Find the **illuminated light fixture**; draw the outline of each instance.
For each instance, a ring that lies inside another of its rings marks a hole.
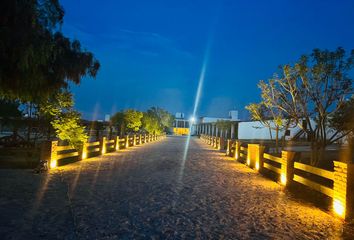
[[[196,121],[196,120],[194,116],[193,115],[190,119],[190,121],[193,125]]]
[[[86,159],[87,157],[87,153],[85,149],[82,153],[82,159]]]
[[[106,148],[105,144],[103,144],[101,153],[104,154],[106,153]]]
[[[259,162],[257,161],[255,166],[256,170],[259,170]]]
[[[286,176],[283,172],[281,175],[281,184],[285,186],[287,182]]]
[[[338,199],[334,199],[333,202],[333,209],[335,213],[336,214],[341,217],[344,218],[345,216],[345,207],[343,203],[339,200]]]
[[[51,160],[50,163],[50,167],[51,169],[57,167],[57,161],[55,160]]]

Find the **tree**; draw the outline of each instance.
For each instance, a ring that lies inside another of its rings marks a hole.
[[[69,144],[77,149],[79,149],[85,141],[89,138],[85,132],[85,127],[80,124],[80,114],[73,109],[74,102],[71,93],[67,92],[59,92],[48,100],[40,104],[40,114],[47,116],[50,120],[50,122],[55,131],[58,138],[64,141],[68,141]]]
[[[290,125],[290,121],[285,115],[283,111],[277,107],[278,98],[277,100],[276,97],[264,81],[260,81],[258,86],[261,90],[261,95],[262,101],[259,103],[252,103],[245,107],[250,112],[252,120],[258,121],[264,126],[269,129],[270,138],[273,139],[272,130],[275,131],[276,152],[279,152],[279,133],[281,130],[288,129]]]
[[[119,127],[121,136],[125,134],[125,129],[136,132],[141,128],[142,124],[143,113],[132,109],[128,109],[128,110],[118,112],[112,116],[111,120],[112,124]]]
[[[129,109],[124,112],[124,118],[126,125],[127,129],[128,129],[135,132],[139,131],[139,130],[142,125],[141,118],[142,120],[143,114],[144,113],[131,109]]]
[[[14,139],[18,138],[17,132],[19,127],[24,123],[21,121],[22,113],[19,109],[20,104],[19,101],[14,100],[10,100],[2,98],[0,98],[0,121],[1,125],[11,127],[13,132]]]
[[[165,131],[170,127],[173,125],[174,117],[167,111],[161,108],[157,107],[151,107],[147,112],[152,115],[154,115],[157,119],[159,123],[161,130],[161,131]]]
[[[125,121],[124,112],[122,111],[114,114],[111,118],[111,123],[113,126],[117,126],[119,130],[120,136],[123,136],[125,133],[125,127],[126,123]]]
[[[60,5],[58,0],[33,0],[29,1],[15,0],[3,0],[0,4],[0,74],[0,95],[13,99],[19,99],[23,102],[38,102],[47,100],[48,97],[55,94],[62,89],[68,87],[69,83],[79,84],[82,77],[87,75],[95,77],[99,68],[99,62],[93,57],[92,53],[82,50],[79,41],[71,41],[58,31],[63,21],[64,11]]]
[[[331,137],[334,141],[341,138],[341,137],[348,136],[349,141],[351,141],[351,145],[353,144],[354,130],[354,94],[350,99],[343,104],[338,110],[332,113],[329,122],[330,120],[330,126],[334,129],[336,129],[338,134]]]
[[[159,119],[153,113],[148,111],[143,113],[142,123],[143,129],[149,133],[150,134],[159,134],[163,131],[162,130],[160,126]]]
[[[307,134],[311,144],[312,152],[311,163],[314,165],[318,164],[320,159],[323,157],[326,146],[334,142],[335,139],[328,138],[329,119],[331,114],[339,110],[345,102],[345,100],[353,91],[353,81],[348,74],[353,69],[354,57],[354,50],[347,56],[344,49],[340,48],[333,51],[315,49],[311,55],[303,55],[298,62],[293,65],[288,64],[281,67],[281,71],[263,85],[265,91],[272,94],[272,106],[279,109],[283,114],[287,116],[301,129]],[[303,121],[306,121],[306,127]]]
[[[2,98],[0,98],[0,118],[4,119],[17,118],[22,116],[22,112],[19,109],[20,104],[19,101],[15,100],[11,100]]]

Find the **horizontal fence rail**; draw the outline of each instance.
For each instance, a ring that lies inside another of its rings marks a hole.
[[[48,168],[51,169],[57,167],[59,161],[72,158],[77,158],[77,160],[82,160],[93,156],[102,155],[111,152],[117,151],[121,149],[125,149],[133,146],[140,145],[151,142],[155,141],[160,140],[167,136],[164,134],[158,135],[146,134],[141,135],[129,135],[122,137],[117,136],[112,139],[108,139],[104,137],[99,141],[91,142],[87,142],[83,143],[82,147],[78,150],[73,147],[69,145],[58,145],[58,141],[50,141],[45,143],[42,147],[41,160],[46,162]]]
[[[333,211],[335,214],[343,218],[354,216],[354,201],[352,191],[354,191],[354,164],[333,161],[334,167],[332,171],[319,168],[295,161],[295,152],[286,151],[282,151],[280,157],[264,152],[266,147],[259,144],[250,144],[242,143],[238,140],[228,139],[223,139],[226,143],[226,155],[243,162],[245,160],[247,165],[261,173],[265,173],[268,171],[275,173],[280,183],[285,186],[295,183],[301,184],[298,186],[305,186],[312,190],[316,191],[332,199]],[[215,148],[221,149],[217,140],[221,137],[212,136],[201,134],[200,137],[204,142]]]

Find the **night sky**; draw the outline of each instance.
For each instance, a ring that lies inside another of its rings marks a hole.
[[[312,49],[317,48],[333,50],[341,45],[348,51],[354,48],[354,1],[350,0],[266,0],[251,1],[163,0],[158,1],[150,0],[130,1],[116,0],[60,0],[66,12],[62,30],[67,36],[80,40],[83,47],[94,53],[101,63],[101,68],[96,79],[83,78],[81,86],[72,86],[76,101],[76,108],[81,111],[86,119],[103,119],[104,114],[111,114],[125,108],[144,110],[152,106],[161,106],[172,113],[183,112],[188,116],[192,114],[199,77],[207,46],[211,46],[198,116],[226,116],[230,109],[238,109],[243,118],[247,118],[244,106],[251,102],[259,101],[258,80],[270,78],[280,64],[292,63],[305,53],[311,53]]]

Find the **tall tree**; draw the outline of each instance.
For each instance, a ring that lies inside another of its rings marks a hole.
[[[272,131],[276,131],[275,132],[276,152],[279,152],[279,132],[285,129],[285,130],[289,128],[291,121],[280,108],[277,107],[277,103],[279,100],[274,94],[268,86],[264,81],[260,81],[258,85],[261,91],[261,95],[262,101],[259,103],[252,103],[245,107],[250,112],[252,120],[258,121],[264,126],[269,129],[270,138],[273,140]]]
[[[63,23],[64,11],[58,0],[31,0],[27,1],[19,0],[1,0],[0,6],[0,94],[8,98],[19,99],[24,102],[39,102],[46,99],[51,95],[68,86],[70,82],[79,84],[82,77],[86,75],[95,77],[99,68],[99,62],[93,57],[92,53],[82,50],[79,41],[71,41],[60,32],[60,25]]]
[[[264,84],[264,89],[274,96],[273,106],[277,108],[294,121],[308,136],[311,142],[312,152],[311,164],[316,165],[323,156],[324,152],[326,146],[334,142],[334,139],[328,138],[329,119],[331,114],[341,108],[344,103],[346,98],[353,92],[353,81],[349,74],[353,70],[354,56],[354,50],[347,56],[344,49],[340,48],[333,51],[315,49],[311,55],[303,55],[296,64],[292,65],[288,64],[281,67],[281,72]],[[307,124],[302,124],[305,120]]]

